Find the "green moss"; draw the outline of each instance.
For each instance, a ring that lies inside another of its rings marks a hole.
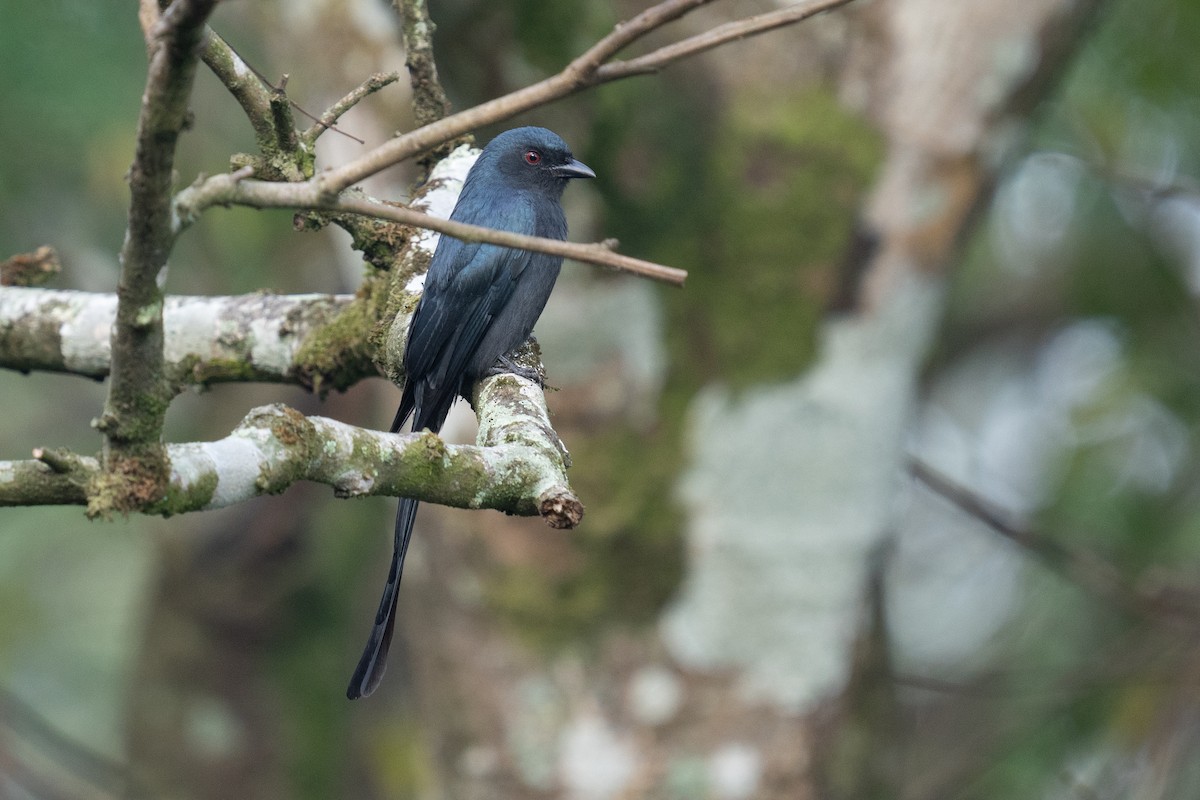
[[[878,135],[864,122],[841,109],[830,92],[814,89],[789,97],[738,97],[724,127],[717,132],[708,164],[714,192],[723,202],[713,216],[709,241],[698,255],[684,296],[670,297],[674,354],[701,360],[693,365],[699,373],[717,373],[723,381],[737,387],[794,377],[813,356],[817,326],[836,284],[836,271],[850,236],[852,221],[883,152]]]
[[[205,472],[186,492],[168,482],[162,499],[146,509],[147,513],[159,514],[165,518],[180,513],[197,510],[206,507],[212,500],[215,495],[218,484],[218,476],[212,472]]]
[[[155,512],[166,492],[167,482],[167,463],[165,451],[160,444],[140,446],[110,457],[105,470],[97,474],[89,481],[87,489],[88,501],[87,514],[89,518],[110,518],[114,513],[125,514],[147,510]]]
[[[701,74],[682,81],[666,73],[661,82],[623,84],[598,91],[603,113],[596,129],[596,151],[586,155],[598,172],[608,218],[605,227],[619,238],[625,251],[690,270],[684,291],[665,290],[672,369],[693,388],[716,379],[736,387],[794,377],[813,356],[817,324],[832,296],[856,212],[882,158],[882,140],[867,122],[841,108],[831,92],[818,87],[737,93],[723,110],[718,87],[705,85]]]
[[[302,344],[296,355],[297,370],[305,384],[322,395],[330,389],[344,390],[373,371],[378,342],[377,328],[385,315],[384,276],[365,280],[353,302],[342,309],[334,319],[313,331]]]
[[[169,377],[172,384],[180,390],[186,386],[206,387],[214,382],[247,382],[257,380],[260,376],[256,369],[246,359],[238,358],[204,360],[195,354],[189,354],[183,358],[171,369]]]

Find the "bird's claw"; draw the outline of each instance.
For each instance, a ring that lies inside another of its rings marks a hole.
[[[540,388],[545,389],[545,372],[540,366],[532,367],[520,364],[507,355],[503,355],[497,360],[496,364],[487,370],[484,377],[489,377],[502,374],[513,374],[536,383]]]

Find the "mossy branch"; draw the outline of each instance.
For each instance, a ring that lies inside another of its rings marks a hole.
[[[253,409],[230,435],[217,441],[166,445],[169,478],[161,492],[145,494],[137,505],[128,504],[128,491],[109,496],[116,487],[96,459],[60,451],[36,453],[32,460],[0,461],[0,506],[63,504],[88,505],[90,515],[136,512],[169,515],[229,506],[260,495],[280,493],[301,479],[330,485],[339,497],[404,496],[461,508],[489,508],[520,515],[540,515],[554,528],[572,528],[582,517],[583,507],[567,485],[565,451],[550,425],[540,388],[525,379],[509,375],[487,379],[479,392],[493,408],[488,417],[497,421],[487,430],[506,428],[506,422],[532,414],[543,422],[533,426],[516,422],[523,434],[500,441],[488,434],[481,445],[449,445],[432,433],[394,434],[360,428],[322,417],[308,417],[280,404]]]
[[[379,374],[369,354],[361,351],[378,321],[378,311],[368,309],[369,297],[345,295],[280,295],[257,293],[239,296],[165,297],[163,303],[163,374],[173,390],[230,381],[259,381],[343,389],[366,376]],[[115,294],[33,288],[6,288],[0,291],[0,368],[66,373],[99,380],[107,377],[111,369],[111,338],[118,302]]]

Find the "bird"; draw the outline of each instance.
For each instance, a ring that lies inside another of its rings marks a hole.
[[[412,317],[402,359],[405,378],[399,407],[389,431],[396,433],[411,416],[414,431],[439,431],[458,396],[467,394],[475,382],[495,368],[513,368],[507,356],[526,342],[545,306],[560,271],[562,257],[479,242],[469,242],[441,235],[425,278],[424,290]],[[574,157],[563,139],[544,127],[520,127],[500,133],[487,144],[468,173],[450,219],[501,230],[565,241],[568,230],[560,199],[570,179],[595,178],[595,172]],[[418,504],[413,498],[400,498],[395,523],[393,553],[382,598],[366,645],[346,691],[350,700],[370,695],[381,682],[393,633],[400,579]]]

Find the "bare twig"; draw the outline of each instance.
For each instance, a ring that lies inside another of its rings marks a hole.
[[[242,203],[259,207],[274,207],[347,212],[393,221],[435,231],[468,241],[478,241],[561,256],[579,261],[624,271],[679,286],[686,280],[687,271],[622,255],[612,251],[612,243],[582,244],[524,235],[465,224],[435,217],[406,207],[358,197],[350,193],[341,194],[321,203],[312,203],[302,184],[253,182],[252,202],[242,195]],[[187,226],[205,206],[232,204],[251,171],[244,169],[236,173],[228,173],[201,180],[176,196],[176,219],[181,226]],[[258,189],[272,187],[261,198]]]
[[[332,129],[339,118],[359,102],[371,94],[399,80],[399,72],[390,73],[376,73],[346,95],[337,101],[315,121],[313,125],[301,134],[300,139],[311,147],[326,130]],[[343,132],[347,136],[362,144],[362,140]]]
[[[600,266],[605,266],[682,287],[687,275],[686,271],[622,255],[611,251],[611,242],[605,243],[582,244],[519,234],[462,223],[436,217],[402,206],[386,204],[371,200],[343,195],[328,209],[344,211],[387,219],[435,231],[466,241],[484,242],[520,249],[546,253]]]
[[[597,69],[597,75],[601,81],[606,81],[655,72],[673,62],[717,47],[730,42],[746,38],[790,25],[845,4],[849,0],[810,0],[751,17],[726,23],[706,32],[658,49],[640,57],[604,64]]]

